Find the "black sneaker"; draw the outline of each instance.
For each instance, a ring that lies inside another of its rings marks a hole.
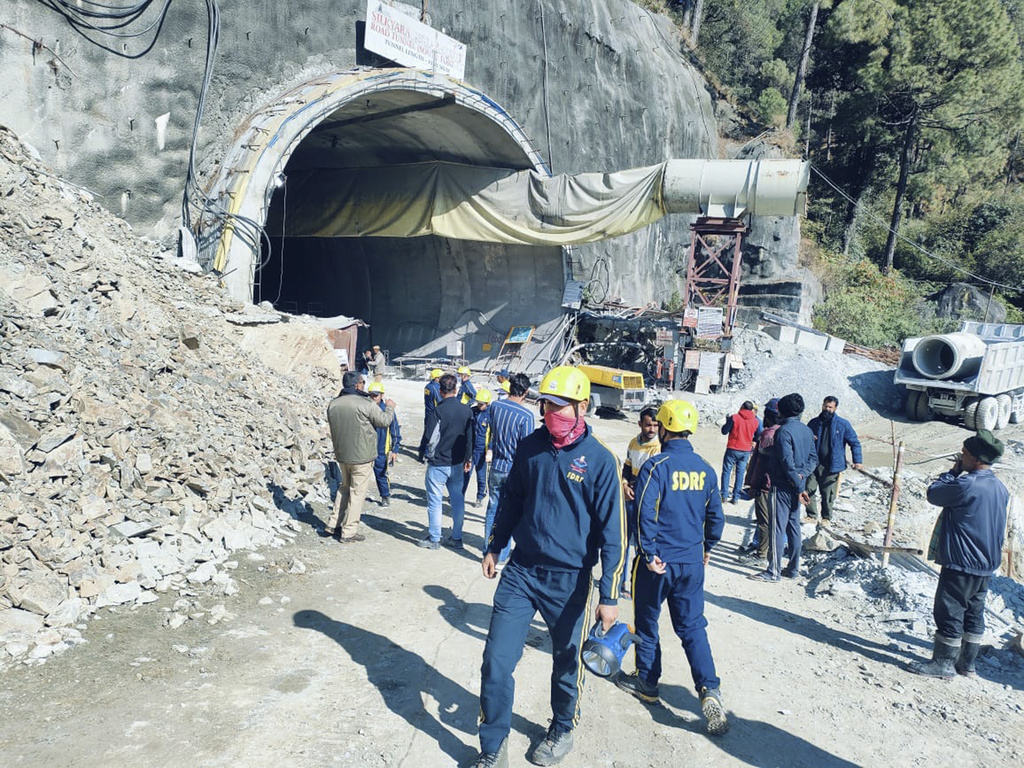
[[[572,731],[552,723],[545,737],[527,756],[533,764],[541,766],[551,766],[559,763],[573,748],[573,738]]]
[[[383,497],[380,501],[379,503],[381,507],[390,507],[390,497]]]
[[[620,673],[615,679],[616,686],[625,691],[630,693],[643,702],[656,705],[659,701],[659,690],[656,684],[653,685],[640,678],[637,673],[629,674]]]
[[[462,539],[457,539],[449,537],[444,540],[443,544],[447,547],[456,550],[462,550],[464,547]]]
[[[508,768],[509,764],[508,755],[508,742],[507,737],[502,742],[496,752],[481,752],[472,768]]]
[[[435,550],[439,549],[441,545],[439,541],[435,541],[431,540],[429,536],[417,542],[417,547],[423,548],[431,550]]]
[[[702,713],[707,721],[707,729],[710,734],[718,736],[722,735],[729,730],[729,724],[721,701],[719,689],[703,688],[700,693],[700,701]]]

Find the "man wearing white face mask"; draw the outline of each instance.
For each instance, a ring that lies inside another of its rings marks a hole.
[[[593,436],[585,421],[591,383],[580,370],[563,365],[548,372],[539,386],[545,426],[520,441],[504,486],[482,564],[484,576],[495,578],[499,553],[512,536],[517,543],[496,589],[481,673],[481,752],[475,765],[480,768],[508,765],[508,736],[511,726],[514,685],[513,674],[534,616],[539,610],[552,640],[552,721],[546,735],[526,756],[534,765],[558,764],[573,747],[573,731],[579,721],[579,698],[584,677],[579,654],[592,616],[607,630],[616,620],[624,557],[624,509],[618,464],[613,453]],[[600,558],[602,567],[599,585],[599,604],[593,614],[588,609],[592,588],[591,571]]]

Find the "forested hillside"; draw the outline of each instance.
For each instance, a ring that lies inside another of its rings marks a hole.
[[[906,335],[942,325],[918,299],[952,282],[968,283],[1008,304],[1009,320],[1024,322],[1024,189],[1022,42],[1024,38],[1024,0],[641,0],[641,5],[666,11],[687,33],[696,58],[730,101],[750,120],[749,133],[771,130],[779,143],[811,161],[815,169],[807,230],[828,295],[816,314],[816,322],[841,335],[869,344],[894,344]],[[908,305],[919,305],[920,312],[907,313]]]

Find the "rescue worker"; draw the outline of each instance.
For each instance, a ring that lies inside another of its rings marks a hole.
[[[658,423],[656,419],[657,410],[649,406],[640,412],[639,421],[640,433],[632,439],[627,448],[627,452],[622,471],[623,487],[626,505],[627,525],[627,551],[625,561],[627,565],[624,571],[621,593],[623,597],[631,597],[629,582],[631,569],[630,565],[629,548],[636,548],[636,529],[635,484],[641,468],[647,460],[661,451],[661,446],[658,436]]]
[[[401,442],[400,424],[396,413],[389,426],[377,428],[377,457],[374,462],[374,473],[381,506],[386,507],[390,506],[390,485],[388,470],[395,462]],[[386,406],[383,400],[385,389],[382,382],[373,382],[367,387],[371,400],[379,406],[381,410],[386,410]]]
[[[662,604],[667,602],[674,630],[682,642],[709,733],[721,736],[730,728],[721,701],[718,678],[706,632],[707,621],[704,615],[704,579],[712,548],[721,540],[725,521],[715,470],[696,453],[688,438],[697,430],[698,414],[692,403],[675,399],[664,403],[657,413],[658,431],[663,451],[643,465],[637,482],[638,554],[633,566],[633,592],[635,631],[641,640],[635,645],[636,672],[617,675],[616,686],[647,703],[658,703],[662,665],[658,623]]]
[[[723,435],[728,435],[726,451],[723,460],[721,482],[721,497],[735,504],[740,501],[746,467],[756,440],[759,436],[762,428],[755,412],[755,405],[750,401],[744,401],[737,413],[727,418],[721,430]],[[735,475],[731,496],[729,494],[729,484],[735,467]]]
[[[510,391],[510,384],[511,374],[508,369],[501,369],[495,373],[498,386],[498,398],[503,399],[509,395]]]
[[[975,664],[985,630],[984,615],[986,597],[991,576],[1001,565],[1009,496],[1007,489],[990,468],[1003,454],[1004,444],[988,430],[979,430],[975,435],[964,441],[961,452],[950,470],[942,474],[927,489],[927,501],[942,508],[933,538],[935,560],[941,567],[934,603],[935,636],[931,662],[916,662],[911,665],[912,672],[932,677],[951,678],[957,673],[970,677],[976,676]]]
[[[459,392],[460,400],[463,404],[472,406],[475,400],[477,391],[471,380],[471,369],[465,366],[457,368],[457,373],[461,380]]]
[[[514,534],[517,544],[496,588],[481,672],[481,751],[475,767],[508,766],[508,735],[511,727],[514,687],[513,672],[521,656],[531,622],[538,610],[547,627],[552,645],[551,705],[553,718],[545,736],[526,756],[535,764],[544,766],[558,764],[573,747],[573,731],[579,720],[579,700],[584,672],[579,656],[591,620],[588,605],[592,589],[591,571],[600,558],[602,566],[596,619],[607,631],[617,619],[619,586],[623,566],[624,530],[622,491],[617,461],[611,451],[595,438],[585,420],[590,392],[590,380],[576,368],[560,365],[547,373],[540,384],[540,397],[544,403],[544,426],[521,440],[501,496],[498,512],[482,563],[484,577],[495,578],[499,553]]]
[[[369,362],[370,373],[374,376],[374,382],[381,382],[385,373],[386,365],[386,359],[379,345],[373,345]]]
[[[482,388],[475,393],[475,404],[473,408],[473,450],[472,467],[464,476],[463,493],[464,497],[468,489],[471,478],[475,471],[477,482],[477,490],[475,506],[480,508],[487,496],[486,479],[488,456],[490,445],[490,435],[491,417],[489,406],[493,399],[493,394],[489,389]]]
[[[442,369],[436,368],[430,372],[430,380],[424,389],[424,431],[418,451],[417,457],[419,462],[423,462],[426,448],[427,430],[427,422],[434,413],[437,406],[442,400],[440,389],[439,380],[443,373]]]
[[[823,401],[821,413],[809,421],[808,426],[813,435],[818,459],[817,466],[808,479],[806,488],[810,501],[808,505],[808,518],[818,518],[816,499],[819,488],[821,493],[820,525],[829,526],[839,487],[841,472],[846,469],[846,446],[850,447],[853,469],[862,468],[862,448],[858,437],[850,422],[836,414],[839,402],[835,396],[826,396]]]

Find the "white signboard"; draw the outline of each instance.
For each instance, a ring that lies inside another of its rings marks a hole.
[[[717,384],[721,378],[721,366],[724,354],[720,353],[706,352],[701,352],[698,373],[698,377],[707,378],[711,384]]]
[[[712,307],[700,307],[698,313],[697,330],[696,334],[698,338],[717,338],[721,336],[723,332],[724,314],[722,308]]]
[[[460,80],[464,78],[466,58],[466,45],[441,33],[379,0],[368,0],[367,7],[365,45],[366,49],[405,66],[438,72]]]

